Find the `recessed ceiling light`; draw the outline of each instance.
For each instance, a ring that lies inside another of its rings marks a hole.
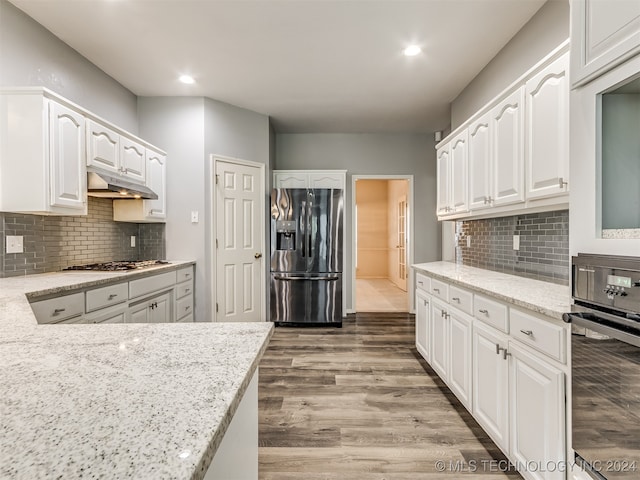
[[[194,78],[192,76],[188,75],[182,75],[179,77],[179,81],[185,84],[194,84],[195,82]]]
[[[414,56],[418,55],[422,51],[419,45],[410,45],[405,48],[403,52],[405,56]]]

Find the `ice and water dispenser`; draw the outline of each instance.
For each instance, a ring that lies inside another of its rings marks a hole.
[[[276,250],[295,250],[296,226],[296,221],[292,220],[281,221],[276,221]]]

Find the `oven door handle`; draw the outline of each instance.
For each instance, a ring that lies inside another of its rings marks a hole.
[[[595,332],[602,334],[625,343],[640,347],[640,331],[638,336],[631,333],[611,327],[607,325],[590,320],[585,318],[579,314],[567,313],[565,321],[573,324],[579,327],[584,327]]]

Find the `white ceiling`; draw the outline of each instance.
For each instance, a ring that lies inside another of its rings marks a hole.
[[[138,96],[206,96],[271,116],[276,132],[430,132],[447,128],[450,119],[449,104],[541,6],[546,0],[226,0],[9,0]],[[421,44],[424,52],[416,57],[404,57],[400,52],[409,43]],[[183,73],[191,73],[198,83],[188,87],[176,80]]]

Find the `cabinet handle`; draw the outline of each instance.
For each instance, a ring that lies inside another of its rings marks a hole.
[[[488,310],[484,309],[479,309],[479,311],[478,309],[479,313],[484,313],[482,314],[488,315],[489,311],[488,313]]]
[[[440,289],[436,288],[433,288],[433,291],[437,293],[440,293]]]
[[[506,351],[506,348],[500,347],[500,346],[497,342],[496,345],[496,354],[499,355],[501,351]]]
[[[507,356],[511,356],[511,353],[508,352],[506,348],[504,348],[503,351],[503,360],[506,360],[507,358]]]
[[[109,301],[112,300],[118,296],[117,294],[110,294],[108,298]]]
[[[533,334],[534,333],[530,330],[522,330],[521,328],[520,332],[528,336],[532,336]]]
[[[564,188],[564,186],[568,185],[568,182],[566,181],[564,181],[563,177],[560,177],[559,180],[559,187],[560,189]]]
[[[423,300],[424,306],[427,306],[427,301],[425,300]]]
[[[190,288],[185,288],[185,293],[186,293],[190,292]]]
[[[149,215],[152,215],[157,212],[161,212],[160,211],[159,209],[150,209],[149,211]]]
[[[424,285],[424,284],[422,281],[418,281],[419,286],[420,285]]]
[[[453,296],[452,301],[456,301],[456,302],[460,303],[460,298],[458,297],[454,297]]]
[[[187,312],[190,308],[190,306],[186,306],[185,309]]]
[[[56,308],[55,310],[54,308],[53,314],[54,316],[59,314],[60,313],[64,312],[67,309],[65,308]]]

